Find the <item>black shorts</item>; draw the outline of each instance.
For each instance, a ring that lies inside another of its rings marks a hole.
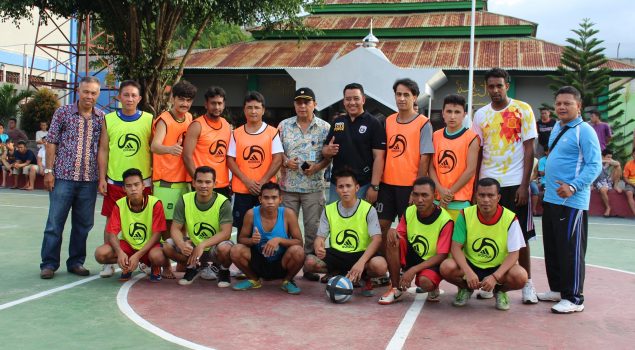
[[[336,273],[344,275],[348,273],[348,272],[364,253],[364,251],[358,252],[348,253],[342,252],[332,248],[326,248],[326,255],[323,260],[327,266],[327,270],[329,274]]]
[[[226,197],[231,200],[232,193],[230,188],[228,185],[227,187],[219,188],[214,188],[214,192],[224,195]]]
[[[412,247],[409,243],[406,243],[407,249],[405,260],[405,266],[402,266],[404,272],[415,266],[418,265],[426,261],[420,257]],[[432,270],[440,274],[440,265],[438,265],[427,269]]]
[[[396,217],[401,217],[407,208],[412,190],[412,186],[398,186],[380,183],[380,187],[377,201],[375,205],[378,215],[378,219],[383,220],[394,221]]]
[[[250,194],[235,193],[233,207],[232,211],[233,215],[233,226],[237,228],[237,232],[240,233],[243,223],[244,217],[247,211],[258,205],[260,205],[258,197]]]
[[[489,268],[481,268],[474,265],[466,258],[467,263],[469,267],[473,270],[478,277],[479,281],[483,281],[485,277],[491,275],[495,272],[496,272],[500,265],[495,267]]]
[[[288,272],[283,268],[282,263],[282,259],[274,261],[270,261],[265,258],[262,254],[257,247],[251,246],[251,259],[249,265],[250,268],[257,276],[266,280],[272,280],[285,278]]]
[[[530,198],[528,198],[528,205],[517,207],[515,201],[516,192],[519,186],[509,186],[507,187],[501,187],[501,198],[499,204],[515,213],[518,219],[525,241],[527,241],[536,236],[534,225]]]

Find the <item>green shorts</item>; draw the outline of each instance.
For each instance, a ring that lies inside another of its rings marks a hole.
[[[166,220],[172,220],[175,206],[177,201],[185,194],[191,191],[190,184],[189,182],[185,182],[171,183],[163,181],[153,181],[153,195],[161,200],[164,210]]]

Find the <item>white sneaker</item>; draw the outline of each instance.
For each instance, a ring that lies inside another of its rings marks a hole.
[[[115,269],[113,264],[104,264],[102,267],[102,269],[99,274],[101,278],[108,278],[112,276],[113,276],[114,272]]]
[[[561,301],[561,292],[549,291],[548,292],[538,293],[536,295],[538,300],[542,301],[559,302]]]
[[[522,291],[522,302],[525,304],[536,304],[538,303],[538,299],[536,295],[535,289],[532,283],[531,282],[527,282],[523,288]]]
[[[143,272],[144,273],[149,276],[152,272],[150,267],[145,264],[140,262],[139,265],[139,270]]]
[[[577,305],[573,303],[566,299],[563,299],[558,303],[551,308],[552,313],[565,314],[577,312],[581,312],[585,309],[583,304]]]
[[[200,272],[200,276],[202,279],[209,280],[216,280],[217,278],[217,274],[215,273],[219,270],[214,266],[209,264],[206,267],[202,268]]]
[[[479,290],[478,294],[477,295],[477,299],[490,299],[494,297],[494,294],[491,290],[490,292],[482,290]]]

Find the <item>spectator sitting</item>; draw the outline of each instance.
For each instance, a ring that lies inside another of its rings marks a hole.
[[[45,148],[45,144],[46,144],[45,138],[48,134],[48,122],[46,121],[41,121],[39,124],[40,128],[41,129],[37,131],[35,135],[35,139],[37,144],[38,149],[42,149]],[[42,169],[39,170],[43,171]]]
[[[5,143],[8,141],[9,137],[8,135],[4,133],[4,125],[1,121],[0,124],[0,145]]]
[[[21,140],[17,145],[17,152],[15,152],[15,162],[13,165],[14,183],[12,189],[18,188],[20,171],[23,175],[28,175],[28,182],[20,189],[30,191],[34,189],[35,178],[38,169],[37,166],[37,160],[35,154],[31,150],[26,148],[26,142]]]
[[[597,179],[593,182],[593,186],[599,191],[605,208],[604,217],[611,217],[611,207],[609,202],[608,191],[613,188],[615,188],[616,192],[621,193],[621,189],[615,186],[619,180],[622,172],[620,163],[616,160],[612,159],[613,153],[608,147],[602,151],[602,170]]]
[[[635,216],[635,201],[634,197],[635,187],[635,146],[631,154],[633,159],[626,163],[624,167],[623,176],[625,183],[625,189],[624,189],[627,199],[630,208]]]
[[[15,161],[15,149],[14,145],[13,140],[9,139],[4,143],[0,143],[0,160],[2,171],[2,184],[0,187],[6,187],[6,179],[7,175],[11,172],[13,168],[13,164]]]
[[[6,132],[9,138],[13,140],[15,142],[23,141],[27,142],[28,138],[25,132],[17,128],[17,119],[15,118],[9,118],[8,125],[8,129]]]

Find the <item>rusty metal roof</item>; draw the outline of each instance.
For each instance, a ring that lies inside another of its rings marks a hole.
[[[186,69],[282,69],[292,67],[323,67],[333,59],[342,56],[358,47],[358,41],[340,40],[309,40],[305,41],[285,40],[262,40],[235,44],[228,46],[192,54],[185,64]],[[494,67],[500,67],[509,70],[538,71],[554,71],[560,63],[560,58],[563,47],[558,45],[534,38],[485,38],[476,40],[475,45],[476,56],[475,69],[484,70]],[[404,40],[382,40],[377,46],[393,64],[405,68],[437,68],[449,70],[467,70],[469,65],[469,39],[408,39]],[[615,71],[635,71],[635,66],[626,64],[610,59],[607,66]]]

